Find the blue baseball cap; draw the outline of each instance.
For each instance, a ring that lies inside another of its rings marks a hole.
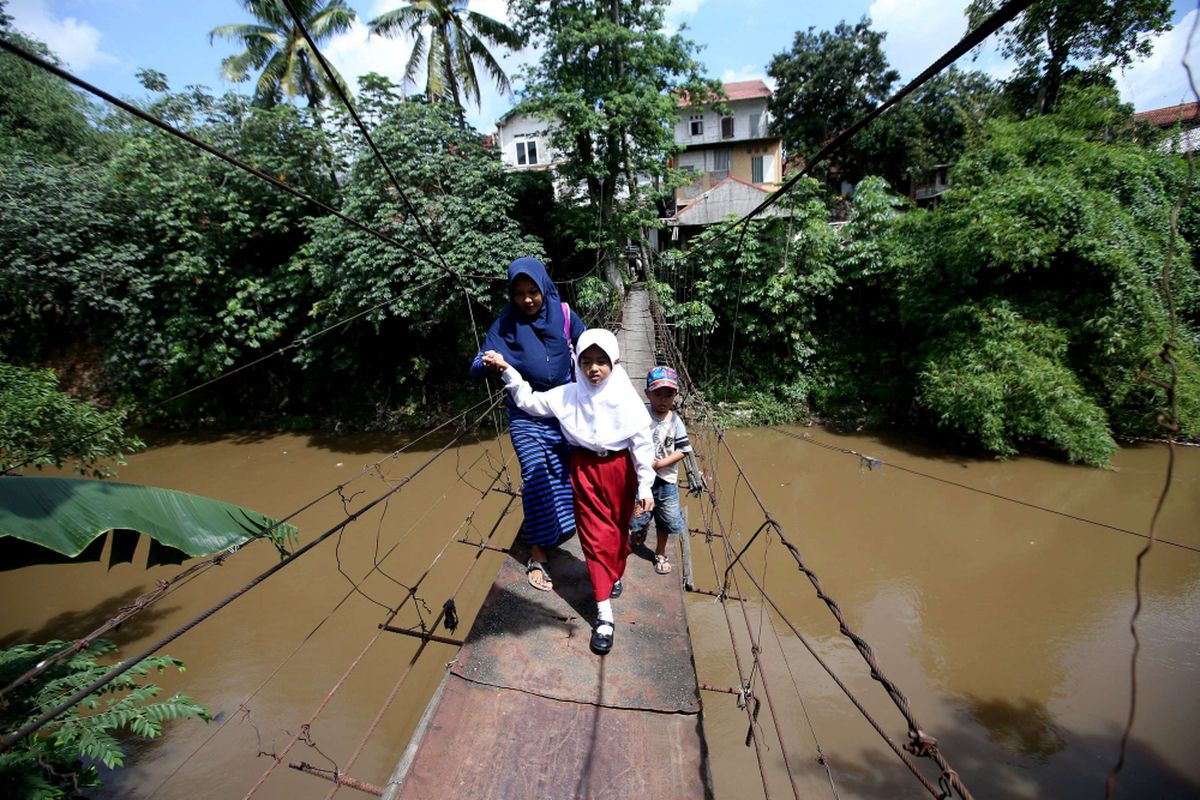
[[[646,391],[650,392],[656,389],[666,387],[679,391],[678,373],[673,368],[666,366],[656,366],[649,371],[646,381]]]

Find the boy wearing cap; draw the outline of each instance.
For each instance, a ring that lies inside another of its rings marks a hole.
[[[635,516],[631,523],[631,539],[635,545],[643,545],[652,514],[655,521],[657,537],[655,560],[655,571],[661,575],[670,574],[672,567],[666,554],[667,535],[684,533],[684,525],[680,512],[677,478],[677,464],[692,450],[684,423],[672,409],[678,392],[678,376],[675,370],[666,366],[656,366],[648,373],[646,383],[647,407],[651,414],[651,433],[654,451],[653,467],[656,474],[652,489],[654,511]]]

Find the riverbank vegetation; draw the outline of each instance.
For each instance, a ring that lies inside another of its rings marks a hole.
[[[554,194],[550,173],[506,173],[483,137],[463,124],[461,98],[410,96],[377,74],[361,78],[355,102],[399,185],[385,172],[328,92],[301,108],[280,89],[268,98],[189,87],[175,92],[161,73],[142,72],[145,110],[295,188],[309,199],[290,195],[127,114],[95,107],[67,85],[8,54],[0,55],[0,358],[45,400],[54,387],[30,368],[53,366],[65,391],[103,408],[138,409],[140,421],[169,425],[371,428],[430,422],[478,399],[464,371],[484,330],[504,302],[504,265],[521,254],[547,258],[567,300],[586,315],[604,313],[624,240],[649,257],[644,235],[682,178],[666,164],[673,89],[705,90],[692,43],[661,33],[662,3],[643,4],[614,20],[583,2],[558,5],[558,23],[524,0],[518,33],[548,56],[527,74],[526,107],[566,118],[559,145],[581,148],[564,174],[580,195]],[[1075,56],[1050,63],[1013,38],[1022,69],[1004,85],[965,69],[946,72],[877,123],[781,202],[788,214],[751,222],[744,241],[711,228],[679,252],[658,254],[654,285],[706,394],[744,422],[783,422],[807,417],[946,430],[958,442],[1001,456],[1047,447],[1073,461],[1106,464],[1118,436],[1153,436],[1164,404],[1162,347],[1172,326],[1161,277],[1169,251],[1176,317],[1173,355],[1183,435],[1200,434],[1199,283],[1191,255],[1199,232],[1196,195],[1185,193],[1187,164],[1157,146],[1157,132],[1136,125],[1102,68],[1144,52],[1144,33],[1162,30],[1164,9],[1152,2],[1096,44],[1072,38]],[[895,87],[876,34],[866,20],[825,33],[797,33],[795,48],[772,59],[778,128],[792,157],[806,153]],[[949,164],[949,187],[936,206],[918,209],[906,195],[931,167]],[[823,99],[805,91],[852,83],[854,64],[869,65],[877,80]],[[586,47],[591,68],[564,68],[577,47]],[[137,443],[116,437],[106,445],[118,453]],[[348,225],[332,207],[381,235]],[[1183,198],[1173,239],[1170,210]],[[38,48],[8,26],[3,35]]]

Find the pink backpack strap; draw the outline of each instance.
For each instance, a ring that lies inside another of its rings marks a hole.
[[[564,337],[567,341],[571,360],[571,379],[573,383],[576,379],[575,371],[576,356],[573,342],[572,341],[570,329],[570,309],[568,304],[564,301],[561,305],[564,316]]]

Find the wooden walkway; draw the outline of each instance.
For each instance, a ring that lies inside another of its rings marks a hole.
[[[613,602],[617,621],[614,650],[602,659],[588,649],[595,604],[577,538],[551,556],[549,567],[556,588],[548,593],[536,591],[526,581],[523,565],[528,555],[518,542],[503,564],[460,653],[439,688],[386,787],[384,797],[390,800],[462,798],[527,800],[685,798],[712,798],[696,674],[678,570],[667,578],[653,573],[651,551],[639,547],[629,559],[623,596]],[[619,339],[623,363],[639,390],[654,359],[654,335],[646,292],[636,287],[626,299]]]

